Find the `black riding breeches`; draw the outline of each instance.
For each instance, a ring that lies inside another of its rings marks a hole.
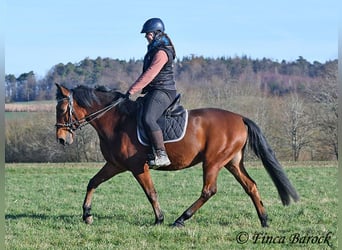
[[[160,130],[160,128],[158,124],[157,125],[157,120],[160,118],[163,113],[173,101],[175,99],[176,95],[176,91],[172,91],[152,90],[154,91],[149,91],[144,97],[143,112],[142,116],[143,114],[142,120],[146,130],[150,133],[154,131]]]

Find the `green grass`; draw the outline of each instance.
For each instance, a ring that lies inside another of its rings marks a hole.
[[[7,121],[12,120],[22,120],[30,118],[32,114],[31,112],[5,112],[5,118]]]
[[[101,185],[95,192],[93,203],[94,224],[88,226],[82,222],[82,205],[88,180],[97,172],[101,164],[6,164],[6,193],[5,228],[6,236],[5,243],[6,249],[158,249],[239,249],[243,247],[249,249],[281,249],[285,248],[298,249],[337,249],[337,167],[335,163],[325,166],[317,165],[286,167],[287,173],[301,196],[300,202],[287,207],[282,206],[274,186],[264,169],[259,167],[248,167],[249,173],[256,182],[269,216],[269,228],[265,229],[261,228],[254,206],[241,187],[228,171],[222,170],[218,180],[218,193],[191,218],[183,229],[176,229],[169,226],[182,212],[198,198],[202,184],[201,168],[197,167],[177,172],[161,172],[153,171],[152,175],[165,217],[164,225],[153,226],[154,216],[150,205],[141,188],[130,173],[122,174]],[[325,243],[311,243],[290,243],[291,236],[304,241],[310,236],[314,242],[327,235],[331,231],[330,247]],[[249,241],[243,245],[238,243],[236,239],[241,232],[249,233]]]

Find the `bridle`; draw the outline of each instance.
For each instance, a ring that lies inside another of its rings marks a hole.
[[[68,131],[72,133],[77,130],[80,129],[89,124],[94,120],[99,118],[114,107],[118,105],[122,102],[126,100],[126,98],[122,97],[111,103],[103,108],[88,115],[80,119],[78,119],[75,113],[73,105],[73,92],[71,89],[68,97],[65,97],[57,100],[57,103],[61,102],[65,100],[68,100],[68,108],[69,118],[67,123],[56,123],[55,126],[57,128],[67,128]],[[74,116],[74,121],[73,119]]]

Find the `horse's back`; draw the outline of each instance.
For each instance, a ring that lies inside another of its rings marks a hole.
[[[227,142],[228,141],[233,142],[239,140],[245,142],[247,135],[247,131],[243,121],[243,117],[236,113],[229,111],[221,109],[215,108],[204,108],[200,109],[189,110],[189,114],[188,131],[198,138],[205,138],[205,144],[209,141],[215,140],[219,143]]]
[[[225,129],[225,126],[232,128],[236,128],[235,129],[244,125],[242,116],[236,113],[227,110],[216,108],[204,108],[200,109],[194,109],[189,111],[189,119],[192,120],[197,121],[195,120],[200,120],[202,125],[206,125],[206,126],[218,128]]]

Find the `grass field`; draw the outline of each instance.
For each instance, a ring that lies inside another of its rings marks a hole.
[[[268,213],[270,227],[266,229],[261,228],[254,206],[241,187],[227,170],[221,171],[218,181],[218,193],[187,222],[185,228],[177,229],[169,226],[182,212],[198,198],[202,184],[201,168],[197,167],[177,172],[151,172],[165,217],[165,225],[153,226],[154,216],[151,207],[139,185],[129,173],[122,174],[101,185],[95,192],[93,203],[94,224],[88,226],[82,222],[82,205],[88,180],[97,172],[101,164],[6,164],[6,174],[5,245],[7,249],[148,249],[279,249],[287,248],[294,249],[337,249],[337,189],[337,162],[327,164],[314,163],[292,166],[286,163],[286,172],[301,196],[300,202],[287,207],[282,206],[274,186],[264,169],[255,164],[247,168],[252,178],[257,182],[262,199]]]

